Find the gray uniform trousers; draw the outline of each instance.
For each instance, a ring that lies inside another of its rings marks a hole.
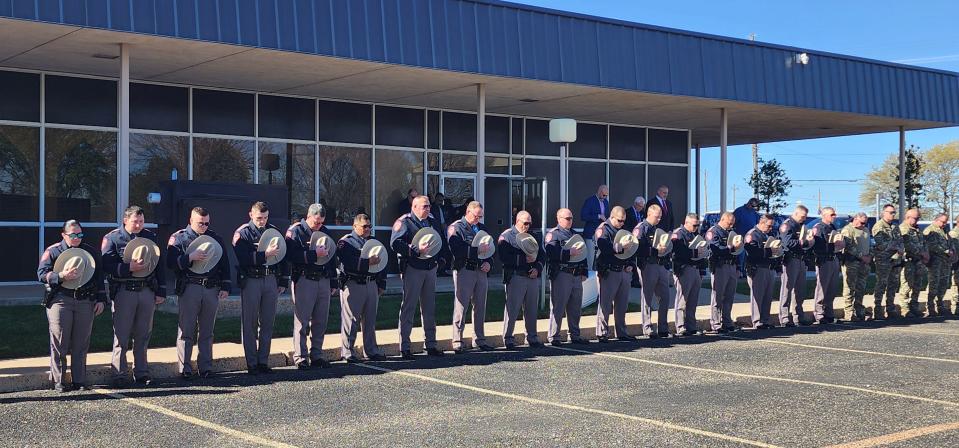
[[[668,333],[669,290],[668,283],[669,274],[663,265],[656,264],[648,264],[641,270],[643,287],[642,292],[641,318],[644,334],[648,335],[656,333]],[[658,321],[655,328],[651,321],[652,306],[655,297],[657,301]]]
[[[488,286],[488,277],[486,273],[476,270],[461,269],[453,271],[453,279],[455,291],[452,344],[454,349],[462,348],[462,339],[466,323],[465,317],[466,311],[472,301],[472,318],[474,337],[472,346],[477,347],[485,344],[485,333],[484,329]]]
[[[219,302],[218,296],[220,288],[208,288],[195,284],[187,284],[183,294],[179,297],[178,306],[179,319],[177,343],[178,368],[183,372],[192,372],[191,363],[193,346],[196,342],[198,352],[197,367],[200,372],[212,371],[212,351],[215,321]]]
[[[587,256],[586,258],[588,270],[593,270],[596,252],[596,240],[591,234],[589,238],[584,238],[584,242],[586,246]]]
[[[136,292],[123,290],[122,286],[118,291],[112,303],[112,313],[114,337],[111,365],[114,378],[125,377],[128,372],[127,358],[126,354],[129,346],[131,337],[133,338],[134,376],[141,377],[149,375],[147,352],[149,342],[152,331],[154,313],[156,306],[156,295],[152,289],[146,288]]]
[[[427,349],[436,347],[435,295],[436,275],[436,267],[429,270],[421,270],[407,266],[402,276],[403,284],[403,293],[398,325],[401,337],[401,351],[410,351],[410,337],[413,325],[413,320],[418,304],[421,314],[422,324],[425,335],[425,345]]]
[[[504,328],[503,333],[504,343],[515,343],[514,330],[515,324],[520,312],[520,308],[523,308],[523,317],[525,326],[527,343],[533,343],[538,342],[537,323],[537,313],[540,281],[538,277],[534,279],[520,275],[513,275],[506,287],[506,301],[504,312]]]
[[[67,367],[67,354],[70,354],[72,382],[78,384],[86,384],[86,361],[94,318],[94,301],[86,300],[79,300],[59,292],[50,308],[46,310],[49,325],[50,343],[50,379],[55,383],[63,384],[63,374]]]
[[[712,330],[718,330],[722,328],[731,328],[734,324],[731,317],[732,308],[734,301],[736,288],[739,276],[737,266],[733,264],[722,263],[718,265],[712,275],[711,314],[710,322]]]
[[[269,357],[278,297],[278,289],[275,275],[267,275],[261,278],[247,278],[241,293],[241,337],[246,363],[249,369],[260,364],[267,365]]]
[[[840,276],[839,262],[836,258],[826,261],[816,267],[815,313],[816,320],[834,318],[833,304]]]
[[[803,319],[803,311],[802,304],[804,300],[806,292],[806,274],[807,268],[805,262],[800,259],[787,256],[784,260],[783,271],[781,275],[780,304],[779,318],[781,324],[794,323],[794,316],[797,321]]]
[[[601,277],[599,283],[599,304],[597,308],[597,314],[596,337],[609,337],[610,333],[608,321],[611,313],[613,313],[616,337],[628,336],[625,317],[629,299],[629,295],[632,273],[624,271],[620,272],[609,271],[605,277]]]
[[[304,361],[314,361],[322,358],[324,337],[327,328],[331,295],[330,279],[311,280],[301,276],[292,286],[292,297],[294,308],[294,323],[293,342],[294,364]],[[307,337],[310,341],[310,348],[307,350]]]
[[[756,326],[760,324],[769,324],[769,320],[775,279],[775,271],[766,267],[756,267],[755,274],[747,276],[747,281],[750,287],[751,316],[753,325]]]
[[[674,302],[676,333],[686,330],[693,331],[697,331],[698,323],[696,317],[696,311],[699,299],[699,294],[702,284],[702,278],[699,269],[694,266],[683,266],[680,272],[674,272],[674,277],[676,286],[675,303]]]
[[[363,330],[363,350],[367,357],[380,354],[376,339],[375,328],[379,293],[375,281],[370,281],[362,285],[353,280],[349,280],[340,294],[341,312],[341,354],[343,358],[356,357],[355,342],[358,331]]]
[[[567,272],[559,272],[551,282],[551,293],[550,300],[551,310],[548,331],[548,341],[561,340],[560,333],[564,317],[568,317],[568,330],[569,341],[580,339],[580,330],[579,323],[581,316],[583,290],[582,281],[577,277]]]

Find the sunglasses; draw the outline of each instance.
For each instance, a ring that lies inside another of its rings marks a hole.
[[[561,217],[558,219],[565,220],[572,220],[572,217]]]
[[[80,232],[81,233],[65,233],[64,235],[72,239],[80,239],[84,237],[84,233]]]
[[[371,225],[369,224],[365,224],[367,225],[362,225],[361,228],[366,229],[370,229],[371,227]]]
[[[207,227],[211,224],[210,223],[209,221],[205,222],[198,222],[197,225],[205,227]]]
[[[697,228],[701,227],[700,226],[700,224],[695,224],[693,225],[692,226],[692,227]]]
[[[524,226],[528,226],[531,225],[531,221],[527,222],[520,222],[519,224]]]

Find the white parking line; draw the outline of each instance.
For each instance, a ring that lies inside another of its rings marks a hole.
[[[845,385],[770,376],[743,373],[678,364],[650,360],[627,356],[562,347],[549,346],[553,349],[623,360],[664,367],[724,375],[743,378],[758,379],[771,381],[824,387],[859,392],[876,395],[906,399],[942,405],[950,407],[959,407],[959,402],[954,402],[910,395]]]
[[[959,360],[953,359],[908,355],[852,349],[807,344],[788,342],[764,338],[757,338],[757,339],[725,335],[721,337],[738,340],[752,341],[791,346],[824,350],[851,353],[864,354],[909,359],[939,362],[954,363],[959,364]]]
[[[959,422],[953,422],[916,428],[880,436],[836,445],[832,445],[825,448],[867,448],[891,444],[908,440],[936,433],[959,430]]]
[[[248,442],[259,445],[276,448],[296,448],[296,446],[264,438],[204,420],[135,398],[130,397],[119,393],[101,389],[93,389],[97,393],[112,397],[133,405],[175,418],[188,423],[205,428]]]
[[[399,375],[483,394],[505,398],[543,406],[549,406],[634,421],[672,430],[685,432],[711,438],[760,447],[776,447],[774,445],[733,436],[689,427],[667,422],[645,418],[637,416],[575,405],[538,399],[526,396],[473,386],[440,379],[414,373],[367,364],[355,364],[356,366],[372,370]]]

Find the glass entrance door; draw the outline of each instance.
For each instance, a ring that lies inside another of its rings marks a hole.
[[[461,216],[465,211],[466,205],[475,198],[475,176],[469,175],[449,175],[443,174],[441,184],[441,190],[452,208],[457,211],[456,215]]]

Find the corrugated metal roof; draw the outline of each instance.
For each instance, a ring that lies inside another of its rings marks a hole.
[[[959,76],[955,73],[639,24],[489,0],[11,0],[0,2],[0,16],[14,18],[273,49],[446,70],[667,94],[846,112],[959,125]],[[810,55],[809,65],[796,64],[794,57],[802,51]]]

